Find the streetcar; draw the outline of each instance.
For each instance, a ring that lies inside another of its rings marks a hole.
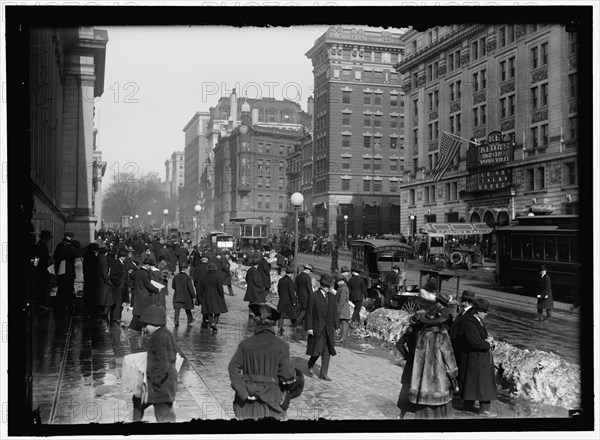
[[[555,300],[578,303],[579,299],[580,273],[581,262],[579,248],[579,215],[545,215],[518,217],[507,226],[496,229],[497,245],[497,265],[496,272],[499,284],[505,287],[526,287],[528,296],[535,296],[534,290],[539,278],[539,265],[544,265],[552,281],[553,296]]]
[[[365,279],[367,287],[367,295],[368,301],[374,310],[375,309],[382,306],[385,298],[384,291],[384,281],[386,274],[390,273],[395,265],[405,269],[407,259],[411,257],[413,253],[412,247],[406,244],[390,240],[372,239],[353,240],[351,244],[352,250],[351,269],[356,272]]]
[[[247,261],[248,256],[252,253],[258,251],[262,252],[266,250],[270,250],[270,245],[268,245],[268,241],[269,223],[263,221],[257,218],[247,218],[239,219],[235,218],[230,220],[231,224],[235,225],[236,229],[235,234],[236,241],[235,256],[238,261]]]

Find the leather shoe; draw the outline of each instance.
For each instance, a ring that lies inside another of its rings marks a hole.
[[[320,376],[320,379],[326,381],[332,381],[332,380],[329,376],[325,375],[324,376]]]
[[[310,376],[314,376],[314,371],[313,367],[309,367],[308,369],[308,373]]]

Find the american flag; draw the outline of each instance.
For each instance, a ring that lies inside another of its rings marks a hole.
[[[441,179],[449,166],[460,149],[462,142],[462,138],[455,136],[442,130],[442,138],[441,143],[440,156],[435,168],[432,173],[432,178],[436,183]]]

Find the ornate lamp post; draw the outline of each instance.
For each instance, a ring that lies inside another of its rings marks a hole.
[[[149,229],[152,230],[151,218],[152,212],[150,211],[147,212],[148,220]]]
[[[139,216],[137,213],[135,216],[136,224],[137,222],[139,226]]]
[[[196,213],[196,245],[200,244],[199,243],[199,227],[200,213],[202,209],[202,207],[200,204],[196,204],[194,207],[194,209]]]
[[[168,209],[164,209],[163,212],[165,219],[164,217],[165,225],[165,237],[168,237],[168,231],[167,216],[169,212],[169,210]]]
[[[347,240],[348,234],[347,230],[348,222],[348,215],[344,215],[344,227],[345,231],[344,240],[344,246],[347,251],[348,248],[348,238]]]
[[[292,194],[290,199],[294,209],[295,225],[295,233],[294,238],[295,242],[294,255],[294,264],[293,262],[294,276],[297,272],[298,258],[298,224],[299,220],[298,217],[298,213],[302,205],[304,198],[302,194],[298,192]]]

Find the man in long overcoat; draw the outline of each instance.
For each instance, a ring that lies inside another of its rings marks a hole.
[[[221,284],[228,287],[228,293],[230,296],[234,296],[232,285],[232,278],[230,270],[230,264],[227,257],[219,252],[217,255],[217,262],[215,263],[217,266],[217,272],[221,280]]]
[[[107,250],[106,246],[102,246],[98,249],[98,253],[96,261],[96,266],[98,274],[98,281],[96,293],[96,303],[98,318],[103,321],[109,322],[109,310],[113,304],[113,300],[111,292],[111,283],[109,275],[109,266],[106,258]]]
[[[336,297],[338,317],[341,327],[341,336],[339,342],[342,343],[347,339],[349,327],[349,321],[351,317],[349,302],[349,290],[347,285],[347,281],[349,274],[349,269],[346,265],[341,268],[341,274],[337,281],[337,288]]]
[[[497,386],[495,380],[493,357],[491,350],[493,349],[493,342],[488,336],[483,321],[489,309],[489,302],[484,299],[475,299],[474,304],[475,313],[464,319],[463,326],[463,338],[464,350],[461,354],[462,371],[459,371],[460,394],[464,402],[464,410],[473,410],[475,400],[479,401],[480,405],[479,414],[491,417],[495,415],[490,411],[490,402],[498,398]]]
[[[297,325],[301,327],[303,326],[309,297],[313,294],[312,281],[310,273],[314,272],[314,267],[310,264],[305,264],[301,273],[296,276],[295,281],[295,289],[298,300],[297,306],[298,310],[297,321]]]
[[[34,276],[36,295],[36,302],[41,310],[47,310],[49,303],[49,294],[50,274],[48,271],[48,267],[53,264],[52,258],[48,247],[52,234],[47,230],[42,230],[40,234],[39,240],[34,247],[34,257],[38,260],[34,270]]]
[[[228,369],[232,387],[235,391],[233,406],[234,412],[238,419],[261,419],[269,417],[280,419],[285,417],[286,411],[281,405],[283,394],[280,383],[289,383],[295,379],[295,370],[290,357],[289,345],[284,341],[276,336],[273,327],[280,317],[275,307],[269,304],[252,304],[250,307],[255,317],[255,333],[240,343],[229,364]]]
[[[134,297],[133,306],[133,317],[129,328],[140,332],[142,328],[140,321],[140,317],[145,309],[154,303],[153,297],[159,293],[159,289],[151,284],[151,280],[152,278],[150,273],[152,261],[148,259],[143,261],[141,269],[135,271],[134,276],[133,293]]]
[[[179,321],[180,311],[183,307],[187,316],[188,325],[194,322],[191,310],[194,309],[194,301],[196,297],[196,294],[191,277],[185,273],[186,265],[184,264],[179,266],[180,272],[172,279],[172,287],[174,290],[173,298],[174,316],[175,327],[179,327]]]
[[[349,290],[350,298],[354,305],[354,312],[351,319],[351,324],[358,325],[360,324],[360,313],[362,305],[363,300],[367,294],[367,289],[365,281],[363,277],[359,275],[358,271],[352,270],[352,275],[348,282],[348,286]]]
[[[223,287],[216,273],[216,265],[213,263],[208,263],[208,274],[203,277],[199,282],[198,294],[203,297],[202,313],[208,317],[210,327],[214,333],[218,331],[217,325],[221,314],[228,312],[224,297]]]
[[[259,255],[260,261],[258,265],[258,270],[260,274],[262,281],[263,287],[267,294],[270,291],[271,283],[270,273],[271,269],[271,265],[264,256],[260,257]],[[260,301],[263,302],[265,301]]]
[[[110,269],[111,291],[112,299],[113,303],[111,307],[110,318],[110,323],[121,324],[123,294],[123,290],[128,288],[128,270],[124,263],[127,256],[127,252],[121,249],[117,254],[117,259],[111,264]]]
[[[204,314],[203,298],[199,291],[199,286],[200,282],[208,272],[208,266],[209,258],[203,253],[199,259],[199,262],[194,272],[196,277],[194,285],[195,285],[197,294],[195,302],[196,305],[200,306],[203,314],[202,328],[208,328],[209,324],[208,316]]]
[[[331,378],[327,375],[330,361],[330,357],[336,354],[334,343],[335,335],[335,330],[340,326],[338,317],[336,298],[330,291],[333,280],[329,274],[323,274],[320,279],[320,288],[312,293],[308,300],[305,325],[308,335],[307,347],[306,354],[310,356],[308,363],[308,372],[310,376],[314,375],[313,367],[320,356],[322,357],[321,368],[319,378],[326,381],[331,381]]]
[[[539,321],[549,320],[551,317],[551,313],[553,306],[553,299],[550,276],[546,272],[546,268],[542,265],[539,270],[540,277],[537,286],[537,316],[536,320]],[[543,312],[546,308],[546,316],[544,319]]]
[[[94,242],[88,245],[84,254],[82,262],[82,267],[84,283],[83,290],[83,300],[85,313],[87,318],[91,318],[95,316],[96,312],[96,298],[95,298],[98,282],[98,273],[96,264],[99,245]]]
[[[77,257],[77,252],[72,242],[75,234],[71,232],[65,232],[63,241],[57,245],[53,254],[53,258],[55,266],[55,271],[58,287],[53,307],[57,310],[64,308],[72,310],[74,290],[74,284],[76,276],[75,269],[75,260]]]
[[[466,318],[474,314],[475,310],[473,307],[475,296],[474,292],[468,290],[463,291],[460,299],[461,303],[461,310],[453,321],[449,331],[449,335],[457,363],[460,372],[462,368],[460,363],[461,357],[461,353],[464,349],[463,344],[464,337],[463,330],[463,325]]]
[[[247,286],[245,295],[242,301],[249,302],[249,305],[255,303],[264,303],[266,299],[266,291],[264,288],[262,278],[258,270],[258,266],[262,257],[256,255],[252,260],[251,265],[246,274],[245,278]],[[250,317],[254,316],[251,310],[249,312]]]
[[[298,300],[296,295],[294,282],[291,277],[293,273],[293,267],[286,267],[286,273],[278,282],[278,286],[277,286],[279,301],[277,305],[277,309],[281,316],[278,323],[279,331],[279,335],[284,335],[283,325],[285,319],[290,319],[293,327],[296,324],[297,312],[296,308]]]

